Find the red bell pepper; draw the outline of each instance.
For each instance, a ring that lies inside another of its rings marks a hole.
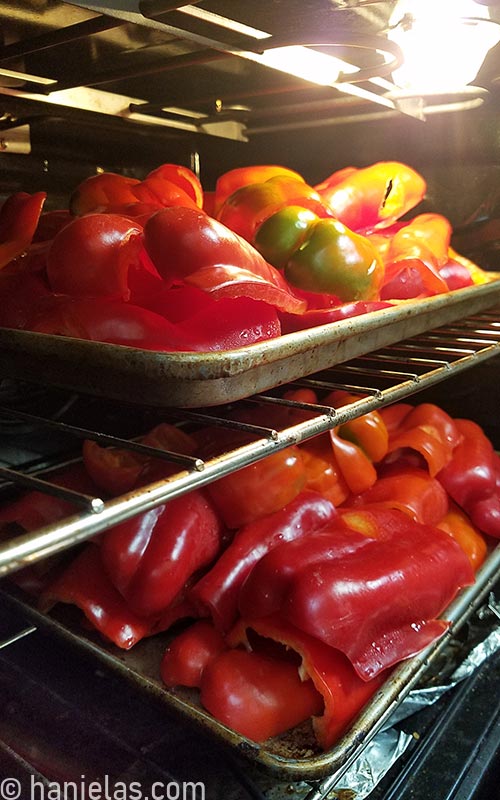
[[[42,610],[47,611],[59,602],[75,605],[82,610],[86,618],[93,628],[121,649],[128,650],[145,637],[166,629],[178,620],[189,616],[191,607],[180,598],[176,598],[163,615],[141,616],[131,609],[125,599],[113,585],[102,563],[100,549],[97,545],[92,543],[85,548],[43,592],[40,602]]]
[[[203,619],[195,622],[175,637],[163,654],[160,669],[162,680],[169,687],[181,686],[194,687],[200,687],[202,675],[206,667],[222,652],[229,648],[221,632],[215,628],[210,621]]]
[[[127,300],[130,296],[128,274],[131,264],[138,264],[140,251],[142,247],[142,227],[117,214],[89,214],[82,217],[78,217],[59,231],[52,242],[47,257],[47,273],[50,286],[54,292],[82,297],[92,297],[101,296]]]
[[[452,459],[438,474],[438,479],[450,495],[464,510],[475,501],[489,496],[494,489],[496,484],[494,450],[492,444],[478,424],[470,420],[456,418],[455,423],[462,437],[461,441],[454,450]]]
[[[75,505],[68,500],[40,491],[27,491],[16,499],[3,505],[0,509],[0,527],[7,531],[9,527],[15,534],[20,528],[22,532],[31,531],[57,521],[75,513]],[[61,470],[55,471],[46,476],[47,481],[74,491],[96,497],[100,492],[81,464],[76,464]]]
[[[457,259],[450,257],[448,261],[438,269],[439,275],[445,281],[449,291],[453,291],[465,287],[474,285],[474,281],[470,270],[464,263],[460,263]]]
[[[132,612],[121,595],[111,583],[102,565],[99,549],[96,545],[90,544],[71,563],[67,569],[47,588],[42,597],[42,609],[48,610],[57,603],[62,602],[78,606],[95,629],[122,649],[128,649],[149,634],[152,622]]]
[[[78,185],[70,197],[69,207],[71,215],[78,216],[90,213],[102,213],[111,205],[119,205],[136,202],[137,199],[132,189],[141,182],[137,179],[118,174],[105,172],[87,178]]]
[[[261,742],[283,733],[308,719],[321,711],[324,702],[310,680],[302,680],[295,665],[284,659],[239,649],[230,649],[224,651],[205,667],[201,680],[200,702],[219,721],[251,740]]]
[[[479,425],[471,420],[457,419],[456,424],[463,438],[454,451],[451,461],[438,473],[437,477],[453,500],[462,508],[481,531],[496,538],[500,538],[500,460],[487,436]]]
[[[299,313],[305,310],[306,303],[294,296],[280,272],[267,263],[251,245],[229,229],[200,210],[185,208],[166,208],[151,217],[146,224],[144,231],[146,250],[158,272],[169,284],[182,281],[211,293],[215,296],[246,296],[266,302],[281,310]]]
[[[481,285],[491,280],[491,276],[488,272],[472,261],[456,251],[454,248],[450,247],[448,253],[452,270],[454,265],[460,266],[468,272],[474,285]],[[443,270],[446,270],[446,265],[444,265]],[[446,275],[442,276],[447,279]]]
[[[292,332],[343,320],[391,307],[391,303],[384,301],[354,301],[356,302],[346,303],[334,307],[318,308],[320,309],[309,308],[302,314],[281,313],[280,316],[282,331],[283,334]]]
[[[331,747],[346,730],[386,677],[386,673],[381,673],[376,677],[368,681],[363,680],[356,674],[349,661],[343,653],[304,633],[278,615],[263,618],[239,621],[228,636],[229,643],[234,646],[242,644],[249,648],[252,633],[278,643],[299,655],[301,660],[298,671],[303,681],[310,679],[323,700],[322,714],[318,708],[312,719],[313,728],[319,745],[325,750]],[[285,706],[294,705],[290,700],[295,694],[290,694],[282,700]],[[215,706],[215,714],[219,710]]]
[[[407,165],[397,162],[378,162],[362,169],[349,168],[336,172],[320,184],[315,187],[323,199],[330,207],[335,217],[354,231],[367,231],[387,227],[397,220],[419,203],[425,195],[426,183],[422,176]]]
[[[230,544],[223,552],[213,567],[193,587],[189,593],[189,598],[197,608],[200,616],[211,615],[216,626],[226,632],[237,618],[238,598],[240,587],[252,568],[262,556],[281,543],[309,535],[312,531],[321,529],[337,516],[334,506],[327,500],[314,492],[302,492],[284,508],[245,526],[239,530]]]
[[[17,257],[27,250],[34,236],[46,197],[46,192],[39,192],[32,195],[22,192],[18,192],[8,197],[4,202],[0,210],[0,270]]]
[[[275,338],[281,335],[281,325],[275,305],[245,296],[222,296],[218,300],[204,293],[205,303],[203,308],[177,324],[178,331],[189,341],[193,350],[206,352],[236,349]],[[216,293],[223,294],[223,290],[219,291],[220,286]]]
[[[398,425],[394,424],[390,433],[388,451],[394,459],[399,459],[404,451],[410,450],[420,455],[426,464],[431,476],[437,475],[450,461],[456,448],[462,439],[462,435],[456,422],[445,411],[435,404],[427,403],[421,403],[408,412],[404,414],[405,404]],[[385,419],[384,412],[381,417]],[[397,414],[397,409],[392,414]]]
[[[164,164],[148,174],[145,179],[133,187],[133,193],[141,203],[156,204],[160,207],[181,206],[195,208],[201,208],[203,203],[203,193],[201,185],[197,177],[189,168],[172,164]]]
[[[280,544],[262,557],[253,567],[240,589],[238,604],[241,616],[246,619],[263,617],[280,612],[293,582],[298,571],[313,570],[315,565],[326,560],[340,559],[366,546],[371,539],[336,520],[333,525],[296,540]]]
[[[380,507],[397,509],[407,514],[417,522],[427,525],[438,525],[447,513],[449,505],[448,496],[440,482],[428,474],[425,470],[405,465],[394,464],[390,468],[385,470],[372,487],[360,494],[349,498],[346,503],[347,507],[367,508]]]
[[[382,532],[379,539],[370,539],[340,559],[327,557],[314,565],[314,569],[301,568],[298,563],[279,612],[298,628],[345,653],[362,679],[370,679],[384,669],[422,649],[443,633],[447,626],[446,621],[437,619],[461,587],[474,583],[474,574],[467,556],[450,536],[436,528],[416,523],[402,512],[382,509],[357,511],[358,517],[366,517],[368,530],[372,527]],[[340,525],[343,529],[348,517],[341,520]]]
[[[92,440],[85,440],[82,449],[83,460],[87,471],[99,488],[111,496],[116,496],[127,493],[134,488],[166,477],[179,469],[173,462],[123,448],[104,447]],[[194,439],[178,427],[165,423],[161,423],[139,439],[140,443],[153,447],[186,455],[192,455],[197,447]]]
[[[334,430],[329,431],[330,439],[334,458],[342,476],[348,487],[351,493],[363,492],[375,483],[377,476],[376,469],[371,460],[366,454],[358,445],[343,438]]]
[[[305,489],[318,492],[336,507],[345,501],[350,494],[350,490],[334,457],[329,437],[319,435],[307,441],[300,446],[306,477]]]
[[[449,246],[452,228],[448,220],[440,214],[420,214],[394,233],[384,254],[385,278],[381,293],[382,299],[407,299],[418,296],[427,296],[448,291],[448,286],[440,271],[449,260]]]
[[[138,306],[103,297],[74,297],[63,295],[49,295],[40,299],[34,307],[31,315],[26,325],[26,329],[36,332],[65,336],[150,350],[169,351],[194,351],[195,341],[177,326],[158,314]]]
[[[173,164],[164,164],[148,174],[143,181],[118,174],[105,172],[88,178],[78,185],[70,199],[70,210],[73,215],[82,215],[92,213],[126,213],[127,207],[132,217],[143,212],[145,205],[149,205],[150,213],[163,207],[174,205],[183,205],[196,208],[202,206],[203,194],[199,180],[189,168]],[[137,212],[135,206],[140,207]]]
[[[235,529],[280,510],[297,496],[305,486],[306,476],[301,449],[294,445],[276,452],[257,462],[249,465],[215,481],[207,486],[207,491],[228,528]]]
[[[210,565],[220,551],[223,531],[220,520],[206,496],[199,490],[193,490],[184,496],[177,498],[115,526],[104,534],[101,543],[102,560],[106,570],[113,583],[126,599],[129,606],[136,613],[143,616],[157,615],[170,606],[174,599],[184,588],[188,580],[199,570]]]

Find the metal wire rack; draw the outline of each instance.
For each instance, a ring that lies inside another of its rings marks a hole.
[[[25,566],[85,540],[113,525],[255,462],[276,451],[306,440],[367,412],[404,399],[495,356],[500,352],[500,323],[497,310],[490,310],[398,343],[268,393],[253,396],[232,406],[193,411],[187,410],[165,412],[178,423],[189,426],[198,425],[243,431],[250,437],[250,442],[209,459],[150,448],[136,441],[65,422],[60,415],[42,416],[7,405],[0,405],[0,424],[12,425],[14,421],[55,430],[76,440],[91,439],[103,445],[130,449],[164,459],[179,466],[179,471],[167,478],[111,500],[90,496],[64,488],[51,481],[51,469],[34,472],[7,465],[0,467],[0,477],[7,486],[35,489],[65,499],[75,506],[75,513],[59,522],[3,541],[0,545],[0,576],[12,573]],[[251,425],[238,418],[238,411],[249,404],[272,407],[281,406],[303,411],[300,422],[279,428]],[[338,387],[348,391],[359,399],[337,408],[319,403],[300,403],[283,397],[288,388],[307,387],[314,389],[319,399]]]

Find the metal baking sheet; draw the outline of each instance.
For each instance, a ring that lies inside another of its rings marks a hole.
[[[170,638],[169,634],[160,634],[141,641],[127,653],[111,645],[106,645],[100,637],[85,630],[71,607],[59,606],[50,614],[43,614],[15,590],[7,589],[2,592],[2,599],[19,609],[31,619],[37,627],[59,636],[92,655],[125,678],[135,687],[153,697],[170,709],[189,719],[204,732],[208,732],[270,774],[288,780],[304,780],[339,779],[350,766],[361,754],[366,745],[385,724],[412,688],[424,678],[450,640],[481,604],[500,575],[500,545],[497,545],[478,572],[475,584],[461,592],[442,616],[452,624],[443,636],[416,656],[408,659],[395,668],[388,679],[337,744],[325,752],[317,750],[310,722],[259,745],[223,726],[201,707],[196,690],[169,690],[162,684],[159,671],[162,654]]]
[[[349,319],[286,335],[268,341],[229,351],[176,353],[152,351],[50,335],[0,328],[0,369],[3,375],[16,379],[47,384],[84,393],[158,407],[194,408],[226,404],[298,379],[375,350],[489,308],[500,302],[500,273],[491,273],[491,282],[428,298],[401,302],[396,306]]]

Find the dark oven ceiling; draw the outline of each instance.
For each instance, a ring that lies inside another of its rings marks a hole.
[[[202,0],[189,5],[175,0],[106,0],[99,4],[37,0],[18,0],[0,3],[0,150],[16,153],[34,152],[33,143],[41,142],[48,153],[60,139],[81,159],[93,160],[97,141],[110,150],[112,141],[119,154],[121,139],[143,141],[153,148],[185,146],[186,141],[204,137],[210,147],[233,147],[236,142],[262,143],[265,134],[339,125],[344,122],[422,116],[418,100],[391,98],[392,72],[402,54],[386,35],[397,0]],[[322,86],[261,64],[263,51],[287,45],[308,45],[307,49],[341,58],[345,66],[333,84]],[[495,47],[477,77],[477,90],[495,98],[500,61]],[[499,2],[489,6],[490,14],[499,14]],[[479,14],[485,9],[482,0],[476,0]],[[354,75],[348,72],[351,64],[360,70]]]
[[[413,114],[412,107],[390,100],[391,68],[399,62],[400,52],[386,37],[394,0],[204,0],[190,4],[168,0],[111,0],[101,3],[67,3],[48,0],[22,0],[1,3],[0,91],[5,108],[31,118],[45,115],[78,116],[84,113],[162,127],[174,135],[195,131],[231,139],[242,139],[281,126],[299,126],[306,116],[318,123],[325,118],[395,111]],[[262,65],[258,58],[263,49],[292,44],[312,45],[361,69],[355,76],[342,73],[334,86],[320,86]]]

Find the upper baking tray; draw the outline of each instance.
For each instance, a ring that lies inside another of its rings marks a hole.
[[[428,298],[403,302],[395,306],[353,318],[301,331],[231,351],[174,353],[153,351],[57,336],[0,328],[0,368],[4,376],[52,385],[76,391],[144,405],[163,407],[194,408],[226,404],[304,377],[375,350],[489,308],[500,302],[500,273],[490,273],[491,280],[487,283]]]

